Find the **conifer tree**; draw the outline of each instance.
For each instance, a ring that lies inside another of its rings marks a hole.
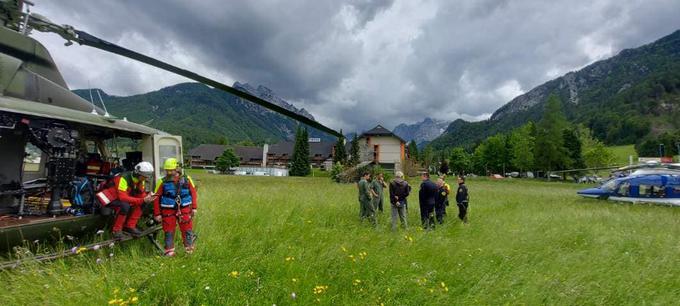
[[[309,150],[309,146],[306,128],[298,127],[296,131],[296,136],[290,171],[290,176],[305,176],[310,173]]]
[[[359,164],[360,162],[360,155],[359,157],[360,152],[357,133],[355,133],[353,138],[351,141],[350,152],[350,156],[349,165],[351,166],[355,166]]]
[[[416,162],[420,160],[420,158],[417,145],[414,139],[409,143],[408,148],[408,153],[410,160]]]
[[[335,164],[339,163],[342,165],[346,165],[347,163],[347,155],[345,149],[345,139],[343,134],[342,136],[342,130],[339,131],[341,135],[338,139],[335,145],[335,149],[333,159],[333,163]]]
[[[556,95],[552,94],[548,99],[546,103],[544,113],[542,118],[536,126],[535,159],[535,164],[539,169],[544,171],[559,170],[565,168],[569,163],[569,158],[567,151],[564,147],[563,131],[567,124],[565,116],[562,110],[560,100]]]

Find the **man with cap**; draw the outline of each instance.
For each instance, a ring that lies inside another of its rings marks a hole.
[[[192,219],[197,211],[197,194],[193,180],[188,176],[180,173],[178,163],[175,158],[168,158],[164,163],[164,169],[167,175],[156,183],[156,192],[159,196],[154,202],[154,219],[158,222],[162,222],[163,229],[165,234],[164,240],[165,244],[165,255],[171,257],[175,255],[174,240],[174,234],[178,223],[186,253],[191,254],[194,250],[194,237]]]
[[[459,186],[456,195],[456,199],[457,205],[459,209],[459,213],[458,217],[461,219],[464,224],[468,224],[468,219],[467,215],[469,206],[469,196],[467,187],[465,184],[465,178],[461,176],[457,178]]]
[[[114,177],[113,181],[115,185],[116,197],[108,206],[116,211],[116,216],[112,228],[112,235],[114,239],[119,239],[123,238],[123,230],[135,237],[139,237],[142,233],[137,227],[137,223],[142,214],[142,209],[144,204],[152,203],[157,197],[152,193],[147,193],[146,188],[146,181],[154,176],[154,171],[153,166],[148,162],[143,161],[136,165],[133,172],[125,172]]]

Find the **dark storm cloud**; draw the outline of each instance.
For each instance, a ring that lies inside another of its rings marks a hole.
[[[426,117],[452,120],[457,118],[482,119],[515,96],[551,79],[628,48],[651,42],[680,28],[680,19],[675,15],[680,9],[680,2],[670,0],[640,1],[471,1],[389,1],[351,0],[343,2],[302,0],[298,1],[70,1],[39,1],[33,10],[48,16],[55,22],[71,24],[100,37],[225,82],[239,81],[266,85],[287,99],[307,108],[322,122],[346,130],[361,130],[378,123],[391,127],[403,122],[414,122]],[[186,80],[137,63],[83,47],[62,47],[58,37],[37,35],[48,45],[71,87],[86,87],[88,82],[116,94],[133,94],[152,90]]]

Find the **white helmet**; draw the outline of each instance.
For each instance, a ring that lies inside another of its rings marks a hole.
[[[137,164],[134,169],[134,173],[137,175],[144,176],[148,178],[149,178],[153,177],[154,173],[154,169],[151,163],[144,161]]]

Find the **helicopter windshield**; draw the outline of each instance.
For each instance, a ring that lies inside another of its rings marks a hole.
[[[610,180],[606,182],[605,182],[600,188],[606,191],[611,191],[615,190],[616,184],[617,186],[617,181],[615,180]]]

